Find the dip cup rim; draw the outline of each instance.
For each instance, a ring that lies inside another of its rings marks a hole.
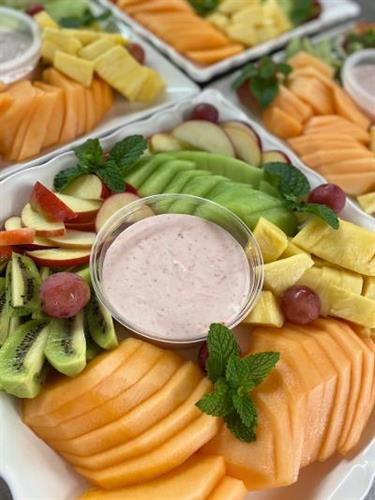
[[[176,338],[164,337],[144,331],[126,319],[111,303],[104,292],[101,276],[101,262],[104,245],[108,247],[120,233],[113,237],[114,230],[126,222],[127,218],[141,209],[156,203],[166,201],[177,201],[181,200],[208,206],[225,215],[227,221],[230,220],[232,224],[241,230],[246,239],[247,252],[239,240],[232,234],[233,238],[239,243],[244,250],[252,277],[245,303],[241,310],[231,322],[225,325],[230,329],[235,327],[247,316],[259,297],[262,290],[264,278],[264,263],[260,248],[252,232],[240,218],[230,210],[215,202],[201,197],[185,194],[175,194],[170,193],[148,196],[132,202],[114,213],[106,222],[97,234],[90,254],[90,271],[92,286],[97,298],[108,310],[114,319],[137,336],[149,341],[162,345],[168,344],[175,347],[184,347],[205,341],[207,337],[208,331],[203,335],[199,335],[195,338]],[[198,214],[186,214],[193,215],[205,219]],[[151,216],[162,215],[155,213]],[[209,221],[215,224],[221,225],[213,221]],[[131,223],[136,225],[138,221]]]

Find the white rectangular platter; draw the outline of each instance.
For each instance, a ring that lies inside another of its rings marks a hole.
[[[14,500],[72,500],[88,486],[75,474],[71,468],[27,427],[21,421],[18,401],[0,392],[0,474],[10,487]],[[373,418],[360,444],[348,458],[336,457],[324,463],[317,463],[302,470],[300,478],[296,484],[286,488],[249,493],[246,500],[363,500],[371,486],[375,473],[375,441],[374,437],[375,419]],[[201,101],[211,103],[219,109],[222,120],[241,120],[250,124],[259,135],[265,149],[278,149],[284,151],[291,159],[295,166],[306,172],[313,187],[320,184],[322,179],[313,173],[307,171],[291,151],[246,116],[218,92],[211,90],[207,90],[198,96],[183,101],[145,120],[126,125],[112,134],[102,139],[102,146],[107,149],[126,136],[137,133],[145,136],[172,128],[185,119],[193,106]],[[55,157],[45,164],[32,167],[25,171],[16,173],[0,182],[0,190],[3,200],[0,206],[0,224],[5,218],[18,213],[25,203],[36,180],[51,186],[55,174],[62,169],[74,166],[75,158],[71,151]],[[344,214],[345,218],[374,230],[375,222],[370,223],[349,203]]]
[[[129,28],[122,23],[117,23],[118,28],[124,37],[134,42],[140,43],[144,49],[146,54],[146,64],[160,73],[166,83],[166,89],[163,95],[156,101],[151,104],[132,103],[128,102],[121,96],[117,96],[114,104],[111,110],[96,128],[87,134],[82,136],[71,142],[63,145],[46,149],[43,154],[24,162],[9,164],[0,160],[0,179],[1,179],[13,173],[38,164],[46,162],[51,158],[65,151],[69,150],[83,142],[89,137],[101,137],[122,126],[129,123],[146,117],[177,102],[181,99],[197,94],[199,90],[196,84],[189,79],[184,73],[177,68],[157,50]]]
[[[186,72],[190,77],[199,82],[206,82],[219,75],[246,63],[247,61],[256,59],[284,46],[286,43],[294,38],[318,32],[330,26],[358,16],[360,12],[360,6],[353,0],[320,0],[322,7],[322,11],[319,18],[308,22],[274,39],[256,46],[248,49],[237,55],[206,67],[197,65],[182,55],[171,46],[156,36],[150,31],[142,26],[130,16],[126,14],[109,0],[97,0],[101,5],[111,9],[114,14],[120,19],[133,28],[134,31],[154,44],[160,51],[169,56],[172,61]]]

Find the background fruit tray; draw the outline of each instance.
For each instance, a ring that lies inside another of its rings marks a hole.
[[[0,180],[11,174],[37,164],[45,162],[54,156],[75,147],[89,138],[100,137],[107,135],[117,128],[150,115],[175,103],[184,97],[195,95],[199,90],[197,86],[177,68],[172,64],[150,44],[122,23],[118,21],[117,25],[118,29],[124,37],[130,40],[141,44],[145,51],[146,55],[146,64],[151,68],[157,71],[166,82],[166,89],[162,96],[151,104],[135,103],[128,102],[121,96],[117,94],[115,102],[110,111],[95,129],[73,141],[59,146],[55,146],[47,149],[41,154],[31,159],[18,163],[11,163],[0,160]]]
[[[132,28],[134,32],[144,37],[170,58],[173,62],[187,73],[190,77],[199,82],[205,82],[225,72],[244,64],[247,61],[256,59],[281,47],[294,38],[315,33],[333,25],[358,16],[360,12],[360,8],[358,4],[352,0],[321,0],[322,10],[319,18],[308,22],[274,39],[246,50],[237,55],[206,67],[197,65],[193,63],[182,55],[169,45],[163,41],[126,14],[109,0],[97,0],[102,6],[111,9],[115,16],[122,20]]]
[[[15,500],[30,498],[52,498],[56,500],[69,500],[85,488],[83,481],[46,445],[40,440],[21,422],[17,401],[0,393],[1,434],[0,432],[0,474],[9,485]],[[355,454],[343,459],[335,457],[323,464],[317,463],[303,470],[299,481],[291,487],[269,491],[250,493],[247,498],[261,500],[296,500],[305,497],[306,490],[315,499],[338,500],[344,498],[363,499],[368,491],[375,475],[375,471],[372,465],[375,457],[374,418]],[[186,99],[146,120],[133,124],[128,124],[101,140],[105,150],[128,135],[136,133],[148,136],[154,133],[170,129],[179,124],[196,103],[207,102],[220,109],[221,120],[241,120],[249,124],[259,136],[264,149],[280,150],[290,158],[294,165],[306,173],[313,188],[324,181],[320,176],[306,168],[288,148],[254,122],[216,91],[206,90],[198,97]],[[73,152],[66,152],[42,165],[35,166],[4,179],[0,184],[1,192],[5,201],[0,207],[0,221],[20,211],[28,197],[36,178],[50,187],[56,173],[65,168],[73,166],[75,159]],[[349,201],[343,214],[345,218],[370,229],[375,229],[375,222],[365,218],[355,205]],[[191,349],[186,356],[196,360],[196,349]],[[35,474],[35,470],[43,471],[43,483],[40,482],[40,476]],[[22,482],[18,472],[22,467]],[[13,446],[16,439],[19,446]]]

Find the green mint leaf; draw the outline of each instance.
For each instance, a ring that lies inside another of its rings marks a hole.
[[[248,394],[234,393],[232,396],[233,404],[244,425],[253,430],[254,434],[257,426],[257,419],[258,421],[257,411],[254,402]]]
[[[120,169],[115,161],[111,160],[107,160],[105,164],[96,170],[96,175],[98,175],[107,187],[113,192],[119,193],[125,191],[125,184],[124,177]]]
[[[241,72],[238,76],[232,83],[232,89],[236,90],[245,82],[258,74],[258,69],[254,63],[248,63],[248,64],[244,66]]]
[[[230,389],[226,383],[224,379],[219,379],[215,385],[213,392],[205,395],[202,399],[197,402],[196,405],[201,411],[209,415],[214,416],[219,416],[223,417],[228,414],[233,410],[232,398],[231,397]]]
[[[85,170],[79,165],[77,166],[68,168],[61,171],[55,176],[54,181],[54,191],[60,192],[67,188],[73,181],[85,173]]]
[[[309,20],[318,14],[320,10],[320,5],[316,4],[315,0],[293,0],[293,6],[290,15],[291,20],[296,26],[301,24]]]
[[[139,135],[133,135],[126,138],[116,144],[111,150],[109,156],[110,160],[112,160],[117,163],[117,164],[124,174],[126,169],[132,166],[142,155],[147,148],[147,140],[143,136]]]
[[[89,26],[95,22],[103,21],[107,19],[111,16],[111,12],[109,9],[105,10],[101,15],[96,16],[88,9],[86,9],[82,16],[78,17],[62,17],[59,21],[59,26],[66,28],[76,28],[85,27]]]
[[[263,168],[267,180],[268,180],[279,189],[282,194],[291,197],[299,198],[307,195],[310,191],[310,185],[308,180],[302,172],[293,166],[282,162],[271,162],[265,164]]]
[[[228,328],[221,324],[215,323],[210,325],[207,341],[208,352],[209,354],[206,365],[208,376],[213,383],[216,383],[219,378],[225,375],[227,365],[229,358],[233,355],[239,355],[240,351],[233,333]]]
[[[259,68],[258,66],[259,76],[263,79],[268,79],[274,76],[276,67],[272,60],[269,56],[264,56],[259,62]]]
[[[98,139],[88,139],[85,143],[75,149],[74,152],[76,156],[79,161],[80,166],[86,168],[88,172],[95,172],[95,169],[103,163],[103,152],[102,148]]]
[[[242,386],[248,387],[248,384],[251,383],[251,375],[247,365],[244,361],[245,358],[241,359],[239,356],[233,355],[229,358],[227,365],[225,376],[227,381],[231,388],[236,389]],[[249,387],[250,390],[253,387]]]
[[[204,16],[210,13],[215,10],[218,6],[219,4],[219,0],[189,0],[189,2],[196,12],[200,15]]]
[[[265,108],[272,103],[277,96],[279,89],[279,85],[277,79],[275,78],[271,80],[265,80],[259,76],[251,78],[250,84],[252,92],[261,107]]]
[[[247,368],[251,378],[251,382],[253,387],[259,385],[266,378],[276,365],[280,358],[280,353],[276,352],[262,352],[258,353],[252,354],[241,360],[247,365]]]
[[[282,74],[282,75],[287,76],[292,72],[292,68],[289,64],[285,63],[281,63],[277,64],[277,71]]]
[[[295,205],[294,210],[298,212],[307,213],[312,214],[320,218],[326,222],[330,226],[335,230],[339,229],[339,219],[336,213],[329,207],[325,205],[321,204],[309,203],[305,203],[301,202],[301,203]]]
[[[255,429],[245,425],[242,420],[240,416],[237,412],[234,412],[224,417],[224,421],[229,430],[241,441],[249,443],[255,441],[256,439]]]

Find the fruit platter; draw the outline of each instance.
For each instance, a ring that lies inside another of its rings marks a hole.
[[[150,41],[196,81],[205,82],[220,74],[281,47],[295,37],[313,33],[331,25],[357,16],[359,12],[358,4],[349,0],[341,0],[339,5],[329,0],[293,2],[286,0],[249,1],[227,0],[177,0],[166,2],[162,0],[141,1],[137,0],[99,0],[102,5],[111,9],[113,13],[129,25],[138,33]],[[181,25],[189,25],[185,33],[178,29]],[[164,26],[172,28],[165,31]]]
[[[195,85],[146,42],[140,40],[124,26],[114,22],[112,18],[106,21],[107,32],[96,20],[103,17],[102,9],[98,9],[99,15],[92,14],[85,26],[73,27],[75,18],[62,18],[61,25],[49,12],[41,6],[30,11],[28,15],[14,9],[2,8],[1,17],[5,23],[13,23],[33,38],[33,44],[23,57],[22,64],[4,60],[0,66],[0,79],[3,83],[0,89],[0,178],[25,166],[45,161],[53,155],[77,144],[86,138],[106,134],[120,126],[169,105],[182,97],[196,93]],[[14,51],[19,47],[25,35],[14,30]]]
[[[274,59],[262,58],[258,66],[269,67],[271,77],[262,78],[256,66],[248,66],[238,73],[216,83],[212,86],[221,91],[275,135],[284,140],[309,168],[320,174],[329,181],[340,186],[369,217],[373,217],[375,212],[374,200],[375,182],[375,150],[374,135],[375,97],[373,88],[368,90],[368,100],[362,105],[348,78],[348,69],[352,70],[350,61],[375,50],[375,34],[374,25],[370,23],[360,23],[344,31],[336,30],[330,35],[323,35],[311,40],[307,38],[297,39],[290,43],[284,52],[276,55]],[[260,87],[269,89],[268,98],[265,93],[254,98],[249,75],[253,70],[254,80],[261,79]]]
[[[0,474],[10,486],[14,499],[37,498],[71,499],[138,498],[260,499],[306,498],[338,500],[349,493],[351,498],[364,499],[373,479],[374,429],[375,303],[374,232],[341,190],[306,168],[280,140],[269,134],[217,92],[208,90],[148,119],[125,126],[101,140],[92,139],[46,163],[9,176],[0,183],[3,200],[0,213],[1,289],[0,406],[2,420]]]

